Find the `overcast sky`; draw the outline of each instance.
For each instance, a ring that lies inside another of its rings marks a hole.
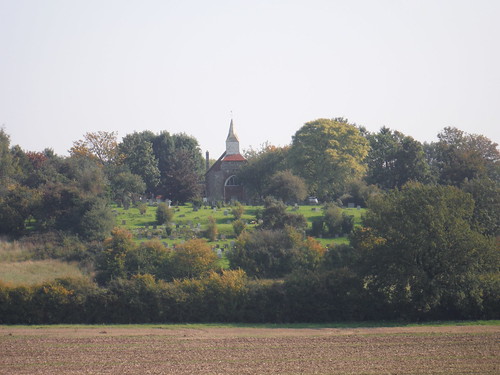
[[[344,117],[375,132],[384,125],[423,141],[435,141],[437,133],[447,126],[454,126],[469,133],[483,134],[498,143],[500,138],[500,0],[494,0],[391,0],[247,0],[208,1],[170,0],[0,0],[0,124],[11,137],[11,145],[18,144],[27,151],[40,151],[48,147],[62,155],[87,132],[116,131],[119,139],[135,131],[151,130],[156,133],[165,130],[174,133],[184,132],[197,138],[203,152],[207,150],[216,158],[223,151],[232,113],[242,149],[258,148],[266,141],[275,145],[289,144],[293,135],[305,122],[320,118]]]

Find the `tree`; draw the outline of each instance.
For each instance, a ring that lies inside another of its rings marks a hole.
[[[262,200],[265,196],[271,180],[271,177],[279,171],[285,170],[287,165],[287,160],[288,148],[284,147],[282,148],[266,144],[260,151],[252,151],[246,153],[247,163],[239,170],[237,177],[245,187],[246,190],[249,196],[253,196],[257,200]]]
[[[23,234],[26,229],[26,223],[35,210],[39,203],[40,195],[36,190],[17,184],[8,184],[2,191],[0,194],[0,235],[17,236]]]
[[[347,182],[360,176],[364,173],[366,168],[363,161],[367,155],[369,148],[367,140],[362,136],[358,128],[343,119],[319,119],[307,123],[298,130],[293,137],[290,153],[291,164],[294,172],[305,180],[309,187],[310,192],[324,200],[344,191]]]
[[[481,309],[481,291],[480,276],[489,272],[498,272],[500,262],[495,243],[472,228],[474,203],[470,195],[450,186],[427,186],[416,182],[404,186],[402,190],[394,190],[370,202],[369,209],[364,220],[365,230],[358,230],[353,238],[353,246],[363,254],[363,265],[361,273],[364,277],[364,281],[370,291],[384,298],[390,309],[400,317],[410,318],[457,319],[478,316]]]
[[[197,170],[196,160],[192,158],[190,152],[183,149],[178,149],[172,156],[169,163],[169,168],[167,172],[163,174],[161,185],[158,191],[164,196],[176,202],[184,203],[194,199],[198,198],[201,192],[200,183],[200,175]]]
[[[136,246],[133,240],[131,233],[124,229],[120,228],[114,228],[111,234],[111,236],[104,241],[104,251],[98,256],[97,267],[98,272],[96,278],[101,283],[106,283],[114,279],[127,277],[126,262],[126,258],[128,253],[134,250]]]
[[[158,204],[156,211],[156,221],[158,225],[169,224],[172,220],[174,215],[174,211],[165,203],[163,202]]]
[[[114,224],[114,217],[105,199],[99,196],[87,194],[83,191],[74,183],[51,183],[43,186],[40,190],[40,202],[33,213],[33,215],[36,220],[36,225],[39,230],[60,230],[80,235],[87,240],[100,239],[108,235],[110,230]]]
[[[146,185],[140,176],[132,173],[126,168],[121,168],[121,170],[117,170],[110,173],[110,183],[113,196],[112,196],[115,201],[121,203],[122,205],[126,205],[130,202],[134,203],[137,202],[139,196],[143,194],[146,189]]]
[[[437,178],[439,183],[458,186],[466,180],[470,180],[476,178],[488,177],[497,181],[500,177],[500,153],[498,149],[498,145],[482,135],[468,134],[456,128],[446,127],[438,136],[439,141],[428,146],[428,156],[431,165],[437,173]]]
[[[13,159],[10,150],[10,139],[9,135],[5,132],[3,128],[0,128],[0,186],[5,183],[4,181],[14,173]]]
[[[152,141],[154,134],[149,132],[136,133],[138,132],[128,135],[123,138],[122,142],[119,146],[120,150],[124,157],[124,162],[129,168],[132,173],[140,176],[146,184],[146,191],[153,194],[160,181],[160,172],[158,168],[158,161],[155,157],[153,150]]]
[[[485,235],[492,236],[500,236],[500,183],[485,177],[466,181],[461,185],[462,190],[471,194],[474,200],[474,207],[473,216],[474,228]]]
[[[102,165],[107,165],[119,162],[120,156],[117,139],[117,133],[115,132],[97,131],[99,132],[87,132],[82,139],[74,142],[72,147],[70,150],[70,155],[95,159]]]
[[[232,269],[240,268],[244,270],[248,275],[266,278],[275,278],[282,277],[297,269],[314,269],[319,265],[320,261],[324,254],[325,250],[318,242],[310,238],[304,240],[303,235],[292,228],[289,227],[284,230],[258,230],[241,234],[236,242],[235,247],[228,252],[227,256]]]
[[[418,141],[397,131],[393,131],[386,127],[382,127],[378,133],[368,135],[368,139],[370,143],[370,150],[367,157],[368,169],[366,179],[367,183],[374,184],[384,189],[399,188],[409,181],[427,182],[430,177],[430,170],[425,155],[423,147]]]
[[[152,240],[141,244],[137,247],[131,249],[126,253],[125,262],[125,266],[129,276],[140,274],[150,274],[163,279],[171,279],[170,260],[172,254],[172,250],[168,249],[158,240]]]
[[[115,224],[115,218],[111,211],[109,206],[105,200],[101,199],[94,199],[89,205],[88,209],[84,212],[78,225],[78,227],[73,231],[84,239],[89,241],[93,240],[102,241],[109,235]]]
[[[175,144],[173,136],[171,136],[169,132],[163,131],[158,134],[152,137],[152,143],[154,155],[158,162],[158,168],[161,174],[160,178],[163,179],[165,175],[169,169],[169,165],[173,154],[175,150]]]
[[[262,220],[261,229],[281,230],[287,227],[292,227],[301,230],[305,230],[307,223],[305,217],[300,214],[294,214],[286,212],[286,205],[282,202],[268,197],[265,201],[265,207],[262,216]]]
[[[307,188],[303,179],[295,175],[289,170],[276,172],[270,179],[269,184],[266,190],[266,195],[272,196],[286,203],[295,203],[303,201],[307,195]]]
[[[191,160],[193,167],[194,172],[200,175],[205,171],[205,160],[201,152],[199,144],[197,139],[184,133],[179,133],[172,136],[174,143],[176,151],[183,150],[188,156]]]
[[[199,182],[203,173],[204,161],[199,146],[198,141],[194,138],[183,133],[171,135],[165,131],[152,138],[153,149],[160,173],[160,183],[157,189],[158,193],[172,200],[183,203],[198,197],[200,193]]]
[[[205,240],[199,239],[192,239],[176,247],[172,257],[172,270],[174,278],[190,278],[199,277],[207,274],[211,271],[217,270],[218,266],[218,257]]]

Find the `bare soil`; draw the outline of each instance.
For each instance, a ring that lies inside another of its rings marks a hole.
[[[0,374],[253,374],[480,374],[500,374],[500,326],[473,326],[362,328],[345,329],[323,328],[318,329],[224,328],[116,327],[46,327],[36,328],[0,326]]]

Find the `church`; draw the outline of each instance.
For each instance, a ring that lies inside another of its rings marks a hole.
[[[234,131],[234,127],[233,120],[231,120],[229,131],[226,141],[226,150],[212,166],[209,166],[209,154],[207,151],[206,160],[207,169],[205,176],[205,188],[206,198],[208,202],[213,204],[219,201],[227,202],[234,201],[244,202],[246,198],[244,186],[240,184],[237,178],[237,172],[248,162],[240,153],[239,140]]]

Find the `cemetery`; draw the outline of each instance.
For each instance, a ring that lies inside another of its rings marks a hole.
[[[118,226],[125,228],[131,232],[137,242],[143,242],[147,240],[158,239],[168,247],[175,247],[176,244],[190,239],[204,237],[204,232],[207,228],[209,217],[213,217],[216,221],[218,232],[218,239],[210,244],[215,248],[223,249],[228,247],[236,238],[232,224],[235,219],[231,213],[231,204],[224,205],[220,208],[214,208],[206,206],[198,209],[190,203],[180,206],[173,207],[174,211],[174,218],[171,223],[157,226],[155,217],[157,202],[149,204],[145,213],[141,214],[138,208],[133,206],[128,208],[114,206],[113,211]],[[312,223],[323,216],[323,205],[292,205],[287,207],[288,212],[302,215],[307,219],[308,229],[312,229]],[[244,206],[244,212],[242,219],[246,224],[248,229],[256,228],[259,223],[258,219],[259,213],[263,211],[264,206]],[[365,209],[350,204],[342,210],[354,218],[355,225],[361,225],[361,217]],[[347,235],[338,236],[330,238],[316,238],[325,246],[331,243],[339,244],[348,242]]]

